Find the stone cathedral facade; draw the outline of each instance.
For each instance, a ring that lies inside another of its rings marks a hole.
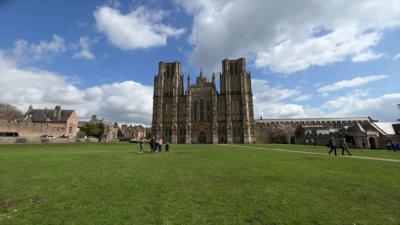
[[[164,138],[172,143],[255,143],[254,126],[253,103],[250,74],[246,70],[246,63],[244,57],[236,60],[228,60],[226,59],[222,61],[222,73],[219,74],[220,82],[220,87],[219,92],[216,88],[216,78],[214,73],[210,81],[205,77],[201,71],[194,84],[191,81],[190,75],[187,78],[187,87],[185,92],[184,83],[184,77],[181,63],[176,61],[171,63],[159,62],[159,72],[154,79],[153,111],[152,126],[152,130],[153,136]]]

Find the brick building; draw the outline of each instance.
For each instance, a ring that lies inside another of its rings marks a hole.
[[[61,109],[61,106],[55,106],[54,110],[45,108],[46,109],[34,109],[31,105],[28,110],[25,114],[25,120],[33,123],[44,124],[49,124],[54,126],[58,126],[64,128],[63,136],[70,137],[75,137],[78,131],[78,119],[75,110],[65,110]]]
[[[18,121],[4,120],[0,120],[0,132],[14,132],[18,134],[18,136],[25,137],[39,137],[43,135],[47,135],[57,137],[75,137],[78,131],[78,122],[76,112],[73,110],[62,110],[60,106],[56,106],[54,110],[50,109],[34,109],[31,105],[28,110],[24,115],[23,119]]]

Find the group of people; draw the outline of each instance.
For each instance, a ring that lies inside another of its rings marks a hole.
[[[336,142],[333,136],[330,140],[327,146],[331,148],[328,154],[330,155],[333,152],[335,156],[337,156],[336,147]],[[340,147],[342,150],[342,155],[343,157],[345,150],[349,156],[353,155],[349,152],[347,143],[346,142],[345,138],[341,138],[340,141]]]
[[[166,142],[161,138],[157,140],[155,137],[152,137],[149,141],[150,148],[152,153],[157,153],[162,151],[162,146],[164,145],[166,153],[167,152],[169,152],[169,143],[167,140]],[[144,152],[144,139],[142,138],[139,142],[139,152],[140,154]]]

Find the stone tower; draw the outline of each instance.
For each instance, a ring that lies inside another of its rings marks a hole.
[[[222,73],[220,76],[220,86],[221,94],[220,92],[221,99],[224,103],[219,105],[224,105],[225,110],[220,111],[225,114],[226,118],[226,133],[227,143],[250,143],[255,142],[254,129],[253,100],[251,85],[251,76],[246,70],[246,62],[244,58],[241,58],[236,60],[230,60],[226,59],[222,61]]]
[[[254,128],[253,103],[251,85],[251,79],[250,75],[246,70],[246,63],[244,57],[236,60],[228,60],[226,59],[222,61],[222,75],[220,72],[220,93],[218,93],[215,83],[216,78],[213,72],[210,82],[201,70],[194,84],[192,84],[189,74],[187,78],[187,89],[185,93],[184,89],[182,67],[179,62],[168,63],[160,62],[159,67],[159,72],[154,79],[153,112],[153,117],[152,128],[153,136],[162,137],[173,143],[255,143]]]
[[[152,131],[155,136],[167,138],[172,143],[177,143],[178,121],[178,116],[179,100],[185,100],[183,81],[182,66],[180,62],[176,61],[172,63],[159,62],[159,73],[155,76],[154,81],[153,106],[153,112]]]

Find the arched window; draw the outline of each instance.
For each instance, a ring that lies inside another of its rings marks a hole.
[[[192,120],[196,121],[197,119],[197,101],[194,101],[193,104],[193,109]]]

